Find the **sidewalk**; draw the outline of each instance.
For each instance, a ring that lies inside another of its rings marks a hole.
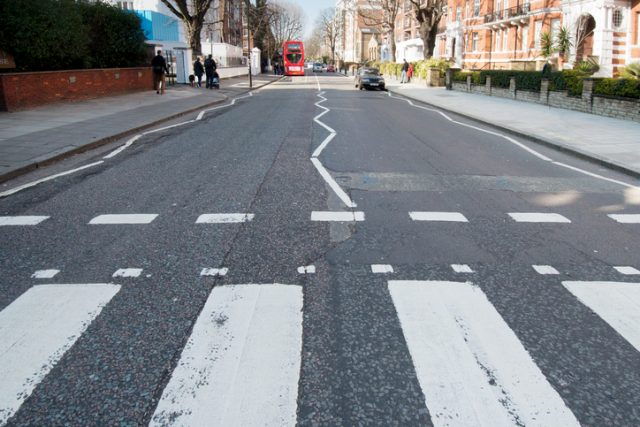
[[[245,93],[249,90],[247,76],[222,80],[220,90],[210,90],[182,85],[169,86],[164,95],[160,96],[153,90],[84,101],[54,104],[24,111],[12,113],[0,112],[0,183],[49,162],[110,142],[151,127],[161,122],[208,107]],[[254,78],[253,87],[257,88],[275,81],[280,76],[260,75]]]
[[[447,90],[441,87],[435,88],[418,83],[402,84],[385,76],[388,90],[396,94],[492,125],[505,130],[589,159],[629,174],[637,178],[640,177],[640,123],[622,120],[502,98]]]

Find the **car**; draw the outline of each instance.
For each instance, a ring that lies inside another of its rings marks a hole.
[[[335,71],[335,66],[331,64],[327,66],[327,72],[335,72],[336,70]]]
[[[327,72],[327,64],[322,64],[322,72]]]
[[[385,81],[382,75],[380,74],[378,69],[374,68],[363,67],[358,70],[356,77],[355,85],[359,90],[366,89],[376,89],[385,90]]]
[[[320,63],[314,63],[313,66],[313,72],[322,72],[322,64]]]

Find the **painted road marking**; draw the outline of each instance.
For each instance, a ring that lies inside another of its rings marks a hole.
[[[37,225],[43,221],[49,218],[49,216],[0,216],[0,226],[22,226]]]
[[[463,214],[456,212],[423,212],[415,211],[409,213],[410,218],[415,221],[435,221],[458,222],[468,222],[468,220]]]
[[[556,391],[551,386],[511,329],[490,302],[480,288],[468,282],[420,281],[389,281],[389,288],[400,322],[434,426],[516,426],[529,425],[580,426],[578,422]]]
[[[311,221],[328,221],[349,222],[364,221],[365,217],[364,212],[358,211],[353,212],[337,211],[313,211],[311,215]]]
[[[474,272],[468,265],[464,264],[452,264],[451,266],[455,273],[472,273]]]
[[[239,223],[248,222],[253,220],[256,214],[240,213],[224,213],[222,214],[204,214],[199,216],[196,223]]]
[[[372,273],[379,274],[384,274],[393,273],[394,271],[392,266],[387,264],[372,264],[371,267]]]
[[[639,275],[640,271],[637,269],[633,267],[629,266],[615,266],[613,268],[623,275]]]
[[[606,322],[640,352],[640,309],[640,283],[616,282],[607,282],[565,281],[561,283],[576,297]]]
[[[542,223],[572,223],[569,219],[559,214],[553,213],[509,213],[508,215],[517,222]]]
[[[159,215],[155,214],[107,214],[105,215],[100,215],[92,219],[89,224],[109,225],[124,224],[149,224]]]
[[[56,276],[60,271],[61,270],[53,269],[47,269],[45,270],[39,270],[33,273],[31,277],[31,278],[40,279],[50,279]]]
[[[532,268],[538,273],[542,275],[556,275],[560,274],[558,270],[551,266],[547,265],[532,265]]]
[[[302,343],[302,318],[303,296],[301,287],[277,284],[215,286],[201,312],[169,382],[164,391],[149,426],[193,425],[282,426],[295,426]]]
[[[229,269],[227,268],[203,268],[201,271],[200,276],[206,276],[223,277],[228,273]]]
[[[0,426],[5,424],[53,367],[82,334],[103,308],[119,291],[120,286],[112,284],[61,284],[59,285],[39,285],[31,288],[0,312],[0,391]]]
[[[138,268],[125,268],[123,269],[119,269],[115,272],[113,273],[112,277],[134,278],[136,278],[140,276],[143,270],[144,269]]]
[[[298,271],[299,274],[315,274],[316,270],[314,265],[307,265],[309,266],[304,266],[298,267],[297,271]]]
[[[640,223],[640,214],[609,214],[608,216],[616,221],[620,223],[630,224],[631,223]]]

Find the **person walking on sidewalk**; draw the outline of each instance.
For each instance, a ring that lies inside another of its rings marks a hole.
[[[204,63],[204,67],[206,75],[206,88],[213,89],[213,84],[214,72],[216,71],[217,65],[210,53]]]
[[[405,58],[403,60],[404,62],[402,67],[401,78],[401,84],[406,83],[407,75],[409,69],[409,65]]]
[[[413,75],[414,70],[412,62],[411,64],[410,62],[409,67],[407,73],[407,83],[410,83]]]
[[[169,72],[165,58],[162,55],[162,51],[158,49],[157,54],[153,59],[151,63],[153,72],[154,80],[154,88],[158,94],[164,95],[165,85],[165,73],[168,74]]]
[[[194,63],[194,73],[197,78],[197,86],[201,88],[201,83],[202,77],[204,73],[204,67],[201,61],[200,62],[200,57],[197,57],[195,62]]]

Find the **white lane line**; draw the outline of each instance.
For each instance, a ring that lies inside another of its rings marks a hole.
[[[640,308],[640,283],[616,282],[609,282],[565,281],[561,283],[576,297],[606,322],[639,351],[640,351]]]
[[[316,270],[314,265],[307,265],[309,266],[304,266],[298,267],[297,271],[298,271],[299,274],[315,274]]]
[[[253,220],[256,214],[242,213],[224,213],[222,214],[206,214],[200,215],[196,221],[196,223],[237,223],[248,222]]]
[[[311,221],[330,221],[343,222],[353,222],[364,221],[365,217],[364,212],[357,211],[353,212],[337,211],[313,211],[311,214]]]
[[[0,226],[30,226],[37,225],[43,221],[49,218],[49,216],[0,216]]]
[[[452,264],[451,266],[455,273],[474,273],[474,271],[466,264]]]
[[[301,287],[276,284],[249,284],[214,287],[195,324],[192,332],[149,425],[154,426],[193,426],[200,425],[223,426],[295,426],[302,345],[302,318],[303,296]]]
[[[468,222],[468,220],[463,214],[456,212],[421,212],[415,211],[409,213],[410,218],[415,221],[434,221],[457,222]]]
[[[389,281],[389,289],[434,426],[520,426],[525,425],[570,427],[580,425],[558,394],[549,383],[516,336],[479,287],[466,282],[416,281]]]
[[[556,275],[560,274],[558,270],[553,267],[549,265],[532,265],[532,267],[538,274],[545,275]]]
[[[640,275],[640,270],[630,266],[614,266],[613,268],[621,274],[626,275]]]
[[[47,269],[45,270],[40,270],[36,271],[32,274],[31,278],[40,279],[50,279],[56,276],[60,271],[61,270],[53,269]]]
[[[104,215],[100,215],[92,219],[89,224],[103,225],[120,224],[149,224],[159,215],[155,214],[106,214]]]
[[[116,272],[113,273],[112,277],[135,278],[139,277],[142,273],[143,269],[139,268],[126,268],[122,269],[118,269]]]
[[[31,288],[0,312],[0,392],[0,426],[5,424],[65,353],[84,332],[89,325],[119,290],[121,286],[110,284],[62,284],[60,285],[39,285]]]
[[[371,268],[372,273],[379,274],[389,274],[394,272],[392,265],[384,264],[373,264],[372,263]]]
[[[0,199],[14,194],[21,191],[38,185],[42,183],[64,176],[72,174],[79,171],[99,165],[105,162],[101,160],[87,165],[63,172],[46,177],[35,181],[30,182],[14,188],[0,193]]]
[[[351,199],[347,194],[337,183],[317,158],[311,158],[311,161],[318,171],[323,178],[329,185],[334,192],[348,208],[353,208],[357,207],[357,204],[351,200]]]
[[[200,276],[205,276],[222,277],[226,276],[229,270],[228,268],[203,268],[201,271]]]
[[[640,214],[609,214],[608,216],[613,219],[619,223],[630,224],[635,224],[640,223]]]
[[[517,222],[538,223],[572,223],[569,219],[559,214],[553,213],[508,213],[511,218]]]

